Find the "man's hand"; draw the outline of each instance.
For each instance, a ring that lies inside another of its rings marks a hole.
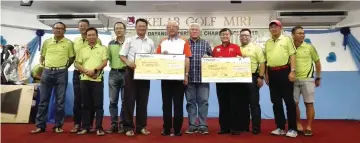
[[[315,86],[318,87],[319,87],[321,82],[320,83],[320,79],[316,80],[315,81]]]
[[[95,79],[97,79],[98,75],[99,74],[95,74],[90,78]]]
[[[293,71],[289,73],[288,77],[291,82],[294,82],[296,80],[296,76],[294,71]]]
[[[269,77],[267,76],[265,76],[265,82],[268,86],[269,84]]]
[[[94,76],[95,72],[94,70],[87,70],[86,69],[85,74],[90,77]]]
[[[163,54],[168,54],[168,50],[167,52],[166,50],[161,53]]]
[[[135,69],[136,67],[135,63],[134,63],[130,61],[126,62],[127,66],[131,68],[131,69]]]
[[[187,86],[188,84],[188,76],[186,75],[184,79],[184,85]]]
[[[259,78],[257,78],[257,85],[260,89],[263,85],[263,79]]]

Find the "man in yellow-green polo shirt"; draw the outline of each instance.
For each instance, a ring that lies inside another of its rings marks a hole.
[[[115,39],[111,41],[110,42],[108,46],[108,59],[110,63],[111,70],[109,74],[109,98],[110,100],[109,109],[111,117],[111,125],[110,129],[105,132],[110,133],[116,132],[123,133],[124,131],[123,127],[124,117],[124,109],[123,111],[124,105],[123,103],[124,99],[124,95],[125,73],[126,65],[120,58],[119,52],[125,40],[126,26],[124,23],[120,22],[116,22],[114,26],[114,31],[116,35],[116,39]],[[118,122],[118,113],[119,115],[118,108],[119,94],[121,94],[121,101],[120,118],[120,122]]]
[[[54,132],[59,133],[63,132],[62,128],[64,120],[64,115],[65,113],[64,108],[65,96],[67,87],[68,79],[68,68],[74,61],[74,50],[72,41],[64,37],[64,34],[66,30],[66,26],[63,22],[58,22],[53,25],[53,29],[54,37],[48,39],[44,41],[41,51],[40,63],[44,66],[45,70],[44,70],[41,78],[40,91],[40,100],[38,108],[38,112],[36,118],[36,129],[32,130],[31,133],[40,133],[45,131],[47,118],[46,117],[47,112],[49,104],[49,100],[51,95],[52,89],[55,88],[56,94],[56,110],[55,125],[53,128]]]
[[[31,76],[34,80],[34,83],[40,83],[41,78],[44,68],[41,64],[38,64],[34,66],[31,71]]]
[[[251,66],[253,78],[253,82],[251,84],[250,82],[249,91],[249,98],[250,110],[252,122],[252,133],[255,134],[259,134],[261,130],[261,110],[259,102],[259,89],[263,86],[263,82],[265,71],[265,56],[262,48],[258,46],[253,43],[251,43],[251,30],[249,29],[242,29],[240,32],[241,50],[242,54],[247,57],[250,57],[251,61]],[[248,115],[247,122],[247,126],[244,131],[248,131],[250,122],[249,116]]]
[[[80,131],[81,125],[81,109],[82,105],[81,104],[82,99],[81,98],[80,79],[80,72],[75,68],[74,72],[73,73],[73,81],[74,101],[73,112],[74,128],[69,132],[74,133]],[[74,40],[74,45],[75,55],[77,56],[82,48],[88,46],[88,42],[86,38],[86,31],[89,27],[90,24],[88,20],[84,19],[83,19],[78,22],[78,27],[80,34],[81,32],[81,37],[79,37]],[[94,113],[94,111],[92,111],[92,115],[90,118],[91,126],[93,125]],[[97,43],[100,45],[102,45],[100,39],[97,39]]]
[[[288,137],[297,137],[296,118],[296,107],[295,102],[293,96],[293,85],[296,78],[295,72],[296,62],[296,49],[294,45],[291,37],[286,36],[282,35],[282,26],[281,22],[277,20],[270,21],[269,28],[272,38],[265,42],[265,52],[267,64],[266,77],[266,83],[269,85],[271,101],[273,104],[273,109],[277,128],[270,133],[273,135],[285,135]],[[289,131],[285,132],[285,125],[286,123],[283,106],[283,99],[286,106],[287,114],[288,126],[288,130]]]
[[[305,34],[304,30],[301,26],[297,26],[292,29],[292,34],[294,41],[294,43],[297,49],[296,58],[296,80],[294,84],[294,99],[296,104],[297,114],[297,130],[303,132],[305,136],[312,136],[312,121],[314,120],[315,112],[313,103],[314,101],[314,97],[315,87],[320,86],[321,72],[321,65],[320,61],[319,56],[315,48],[311,44],[304,42]],[[300,120],[300,111],[298,106],[299,102],[300,95],[303,95],[303,97],[306,109],[307,121],[307,125],[304,131]],[[313,74],[315,71],[313,63],[315,63],[316,73],[315,82]]]
[[[75,66],[81,73],[80,77],[81,79],[80,83],[83,109],[82,107],[82,130],[76,134],[80,135],[90,133],[90,126],[91,110],[94,109],[96,116],[96,134],[100,136],[105,134],[102,127],[103,116],[104,112],[103,107],[103,100],[104,100],[102,79],[103,73],[103,69],[107,64],[107,52],[106,47],[101,45],[96,42],[98,38],[98,32],[95,28],[90,28],[86,29],[87,39],[89,43],[88,46],[82,48],[76,58]]]

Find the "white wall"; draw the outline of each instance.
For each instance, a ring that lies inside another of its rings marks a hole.
[[[7,44],[11,44],[12,45],[16,44],[20,45],[24,45],[31,41],[36,35],[35,32],[35,30],[31,30],[23,29],[8,27],[1,26],[1,35],[7,40]]]

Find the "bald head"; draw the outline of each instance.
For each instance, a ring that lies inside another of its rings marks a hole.
[[[175,37],[178,33],[179,27],[179,23],[177,21],[171,20],[169,22],[168,20],[167,27],[167,32],[170,38],[171,37]]]

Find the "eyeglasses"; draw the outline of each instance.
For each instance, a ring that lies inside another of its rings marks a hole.
[[[250,37],[252,35],[240,35],[240,37]]]
[[[54,27],[52,28],[55,30],[64,30],[66,28]]]

